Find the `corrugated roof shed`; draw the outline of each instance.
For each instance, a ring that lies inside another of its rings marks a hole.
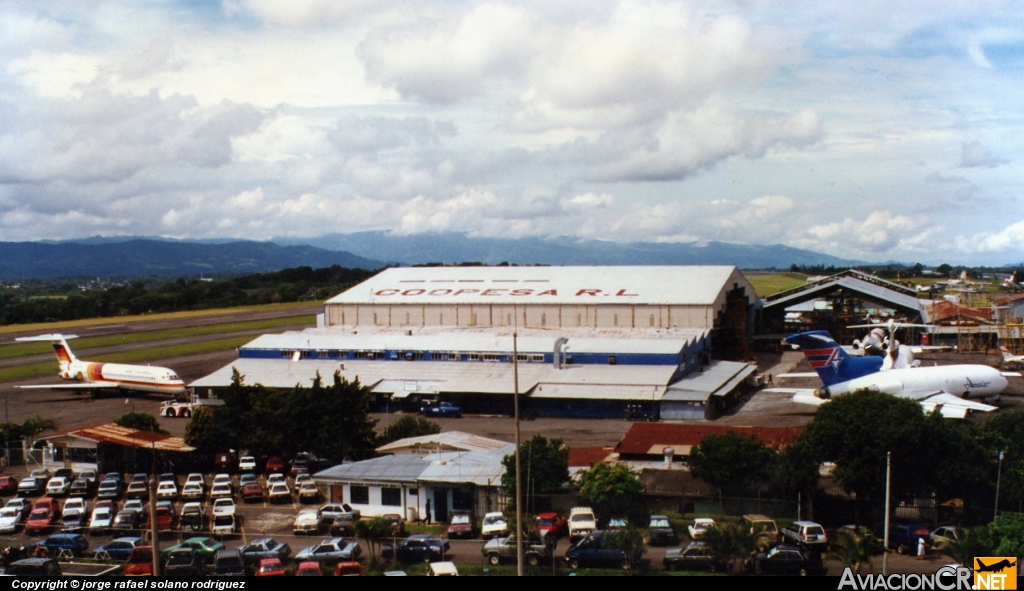
[[[927,323],[927,313],[922,304],[915,296],[906,294],[903,289],[895,290],[888,286],[848,276],[839,276],[832,279],[790,290],[770,297],[770,301],[764,305],[765,309],[781,307],[786,308],[791,304],[821,297],[838,288],[842,288],[853,292],[860,293],[864,297],[889,304],[896,308],[901,308],[917,312]]]
[[[734,266],[597,266],[593,267],[433,267],[391,268],[329,300],[327,304],[439,304],[576,304],[585,303],[604,304],[623,303],[631,305],[709,305],[715,303],[724,288],[731,289],[733,282],[747,289],[747,297],[752,305],[757,301],[755,291]]]
[[[378,453],[389,453],[393,454],[408,453],[419,455],[451,451],[475,451],[487,453],[506,448],[511,443],[460,431],[447,431],[441,433],[401,439],[377,448]]]
[[[755,436],[770,447],[781,449],[794,442],[803,431],[805,427],[763,427],[693,424],[634,423],[615,449],[621,457],[649,455],[662,456],[665,447],[673,447],[676,456],[687,456],[692,446],[698,445],[703,438],[710,434],[720,435],[730,430],[745,435]]]
[[[183,452],[195,451],[194,447],[186,445],[183,439],[171,435],[137,430],[119,426],[113,423],[107,423],[99,425],[75,429],[40,438],[44,440],[58,440],[70,437],[97,443],[102,442],[128,447],[137,448],[155,449],[160,451]]]

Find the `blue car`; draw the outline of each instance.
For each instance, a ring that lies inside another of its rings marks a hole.
[[[88,541],[82,534],[66,533],[59,533],[39,542],[35,546],[35,548],[45,548],[48,556],[55,557],[59,555],[62,551],[68,551],[74,556],[78,557],[85,553],[89,546]]]
[[[133,537],[123,537],[117,538],[97,548],[93,552],[93,557],[98,560],[115,560],[121,562],[126,562],[130,556],[135,547],[148,545],[146,541],[140,537],[135,536]]]

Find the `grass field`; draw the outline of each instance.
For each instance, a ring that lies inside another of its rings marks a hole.
[[[238,347],[252,340],[252,336],[247,335],[209,341],[204,341],[171,346],[159,347],[108,355],[100,355],[88,361],[128,363],[142,363],[158,359],[230,349]],[[56,375],[57,371],[56,360],[47,362],[31,364],[0,369],[0,381],[31,378],[51,374]]]
[[[147,331],[117,335],[108,335],[76,339],[71,345],[73,350],[164,340],[177,338],[201,336],[216,334],[229,334],[235,332],[261,330],[270,330],[286,326],[303,325],[314,325],[316,321],[315,315],[302,315],[262,320],[229,323],[161,330]],[[52,345],[47,342],[31,342],[8,345],[0,348],[0,359],[46,353],[52,351]],[[44,332],[51,333],[60,331],[51,326]]]
[[[800,273],[787,272],[783,273],[767,273],[745,272],[744,275],[753,286],[758,296],[763,298],[769,295],[797,287],[806,284],[808,275]]]
[[[256,312],[305,308],[310,306],[311,302],[295,302],[283,304],[274,304],[228,308],[156,314],[99,318],[48,323],[22,324],[0,326],[0,334],[27,332],[53,333],[77,328],[98,326],[115,322],[122,324],[170,319],[210,316],[243,312]]]

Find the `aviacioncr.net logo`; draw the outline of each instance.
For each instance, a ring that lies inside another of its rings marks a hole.
[[[837,590],[868,591],[884,590],[889,591],[920,591],[927,590],[954,591],[967,591],[980,588],[972,585],[971,578],[973,572],[970,568],[951,565],[942,566],[936,573],[929,574],[907,573],[899,573],[887,575],[875,574],[855,575],[850,567],[844,568]],[[999,587],[999,589],[1015,589],[1016,579],[1013,580],[1014,587]]]

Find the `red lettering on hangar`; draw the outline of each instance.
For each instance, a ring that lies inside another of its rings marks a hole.
[[[426,290],[417,288],[405,290],[397,289],[382,289],[375,292],[375,296],[383,297],[399,295],[409,297],[424,295],[433,296],[456,296],[476,294],[489,297],[506,295],[519,297],[526,296],[558,296],[557,289],[552,289],[538,292],[532,289],[506,289],[490,288],[482,291],[477,289],[461,289],[457,290],[443,289]],[[579,289],[574,295],[578,297],[599,295],[621,297],[638,297],[638,294],[629,293],[628,289],[620,289],[614,293],[606,292],[600,289],[587,289]]]

